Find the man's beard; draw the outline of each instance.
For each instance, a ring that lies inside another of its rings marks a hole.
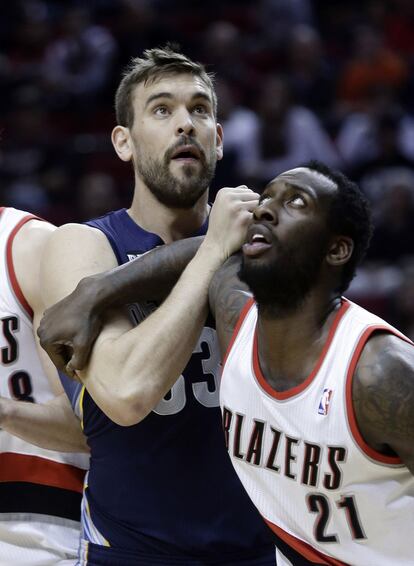
[[[270,262],[265,263],[261,259],[257,261],[243,258],[238,277],[247,284],[253,293],[257,304],[271,315],[278,316],[292,312],[301,306],[317,282],[319,277],[322,265],[327,249],[327,236],[325,232],[317,235],[313,233],[311,237],[301,239],[302,245],[288,246],[282,248],[279,242],[275,244],[278,248],[277,253],[277,258]]]
[[[196,173],[194,165],[190,164],[182,166],[183,174],[181,180],[175,177],[171,172],[169,167],[171,159],[170,157],[176,147],[168,151],[162,160],[148,156],[144,159],[140,155],[135,163],[138,172],[147,187],[160,203],[170,208],[183,209],[188,209],[192,208],[208,188],[214,176],[216,165],[216,157],[213,149],[207,161],[203,152],[200,159],[201,170]]]

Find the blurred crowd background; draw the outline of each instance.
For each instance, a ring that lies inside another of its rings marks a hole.
[[[110,131],[114,125],[113,96],[125,64],[144,49],[171,41],[179,43],[186,54],[206,64],[209,71],[216,73],[220,120],[225,131],[225,159],[219,164],[211,195],[212,200],[219,187],[242,183],[259,190],[274,176],[313,157],[343,170],[360,185],[372,203],[376,230],[368,257],[347,295],[392,322],[414,339],[414,80],[414,2],[410,0],[159,0],[16,0],[2,4],[0,27],[0,203],[29,210],[57,224],[83,220],[129,204],[133,186],[132,170],[116,157],[110,142]]]

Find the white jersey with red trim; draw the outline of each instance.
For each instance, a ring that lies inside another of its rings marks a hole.
[[[398,458],[385,456],[370,448],[363,440],[357,427],[351,400],[351,392],[353,373],[361,352],[370,335],[378,329],[392,333],[411,343],[408,339],[381,319],[344,298],[335,319],[319,361],[304,383],[284,392],[278,392],[269,386],[261,372],[258,360],[256,325],[257,321],[257,307],[252,301],[245,307],[237,326],[224,364],[220,393],[226,443],[234,466],[247,492],[283,547],[293,551],[300,559],[295,563],[350,564],[357,566],[401,566],[414,564],[413,536],[414,528],[414,477]]]
[[[85,454],[61,453],[38,448],[0,429],[0,565],[22,564],[26,566],[54,564],[74,564],[79,544],[79,532],[80,504],[84,473],[89,460]],[[15,236],[23,225],[36,217],[25,212],[10,208],[0,208],[0,396],[30,402],[46,402],[54,398],[37,352],[32,322],[32,312],[17,281],[12,259],[12,247]]]

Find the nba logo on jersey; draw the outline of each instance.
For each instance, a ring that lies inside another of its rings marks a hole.
[[[320,401],[318,410],[318,414],[326,416],[328,412],[331,398],[332,396],[333,391],[332,390],[328,388],[324,388]]]

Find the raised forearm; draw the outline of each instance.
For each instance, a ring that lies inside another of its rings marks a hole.
[[[89,450],[78,419],[73,412],[64,393],[48,403],[38,404],[3,398],[0,398],[0,428],[28,442],[46,449],[64,452],[88,452]]]
[[[79,283],[80,288],[90,286],[91,291],[90,296],[94,296],[95,310],[101,312],[109,308],[119,307],[127,304],[149,300],[160,302],[168,295],[187,265],[197,252],[204,238],[204,236],[181,240],[165,246],[158,247],[128,263],[120,266],[110,271],[86,278]]]

